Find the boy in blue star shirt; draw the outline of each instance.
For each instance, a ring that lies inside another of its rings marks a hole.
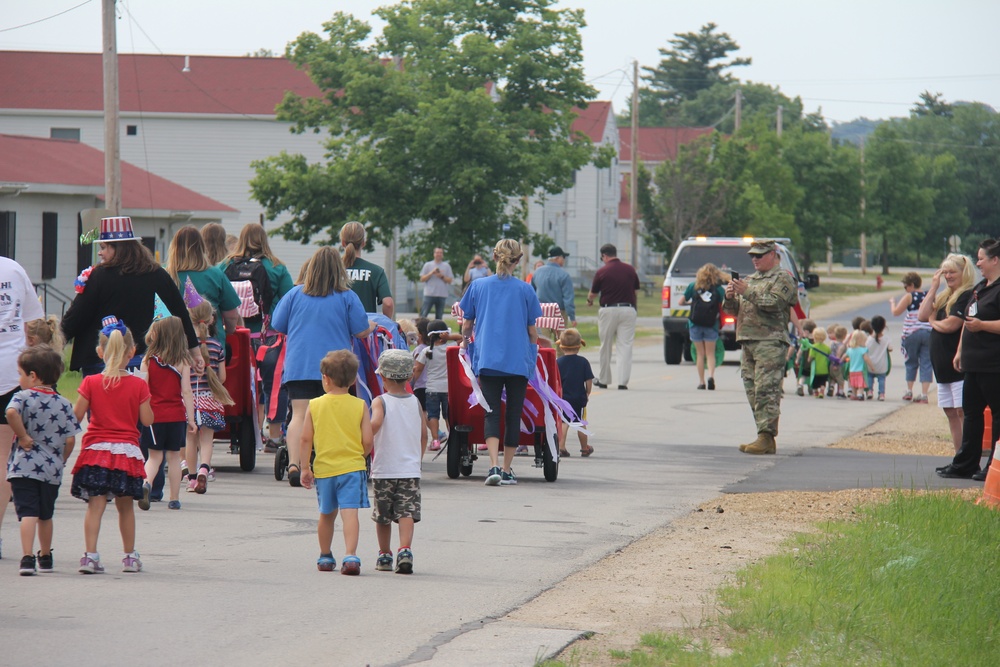
[[[23,554],[19,570],[20,575],[29,576],[39,572],[53,572],[52,546],[53,528],[52,518],[64,466],[75,445],[75,437],[81,430],[70,402],[56,393],[55,387],[64,368],[61,355],[45,344],[23,350],[18,359],[19,385],[22,389],[13,396],[5,412],[6,419],[16,437],[7,466],[7,478],[11,485],[16,512],[19,520]],[[36,531],[40,548],[36,562],[34,547]]]

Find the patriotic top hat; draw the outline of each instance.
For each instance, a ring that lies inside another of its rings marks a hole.
[[[100,232],[99,241],[106,243],[132,240],[136,240],[134,233],[131,219],[127,216],[119,216],[117,217],[107,217],[101,219]]]

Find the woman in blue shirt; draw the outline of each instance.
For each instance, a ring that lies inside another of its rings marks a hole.
[[[322,247],[309,259],[302,284],[294,287],[275,305],[271,322],[271,328],[288,336],[284,366],[283,383],[291,402],[292,414],[286,437],[289,456],[289,483],[293,486],[300,486],[299,440],[309,400],[324,395],[320,362],[329,351],[352,349],[352,336],[364,338],[374,329],[359,298],[349,287],[349,280],[340,256],[332,247]]]
[[[492,411],[486,414],[484,431],[491,465],[486,481],[489,486],[517,484],[511,465],[520,437],[520,421],[529,377],[534,373],[537,351],[535,321],[543,314],[533,287],[522,281],[514,278],[513,273],[522,258],[521,245],[515,240],[503,239],[494,247],[495,275],[472,281],[460,304],[463,314],[463,344],[469,347],[473,371],[479,379],[484,396]],[[502,470],[498,463],[501,397],[506,389],[507,405],[504,428],[504,460]]]

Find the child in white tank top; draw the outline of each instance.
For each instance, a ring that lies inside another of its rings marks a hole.
[[[399,544],[394,572],[405,574],[412,574],[413,562],[411,547],[415,523],[421,520],[420,484],[421,460],[427,446],[427,420],[424,412],[415,396],[407,392],[406,385],[413,373],[414,361],[408,351],[392,349],[380,354],[378,372],[382,377],[386,392],[372,401],[372,424],[374,443],[371,471],[375,501],[372,516],[375,522],[379,549],[376,571],[393,571],[393,555],[391,549],[391,524],[398,523]]]

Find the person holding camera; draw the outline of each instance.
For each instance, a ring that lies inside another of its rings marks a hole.
[[[798,303],[798,287],[789,272],[782,269],[774,240],[761,240],[753,241],[748,252],[756,272],[741,280],[735,272],[725,289],[724,312],[736,316],[736,337],[742,348],[741,374],[746,394],[756,422],[757,438],[754,442],[740,445],[739,451],[749,454],[775,454],[785,362],[790,341],[789,334],[790,310]]]
[[[464,289],[468,289],[468,285],[475,280],[492,275],[492,271],[481,255],[476,254],[468,265],[463,276],[463,281]]]
[[[434,259],[424,264],[420,273],[420,282],[424,283],[424,298],[420,313],[420,317],[427,317],[431,307],[435,307],[435,319],[442,319],[444,312],[445,302],[450,292],[450,286],[454,279],[453,271],[448,262],[444,261],[444,250],[439,247],[434,249]]]

